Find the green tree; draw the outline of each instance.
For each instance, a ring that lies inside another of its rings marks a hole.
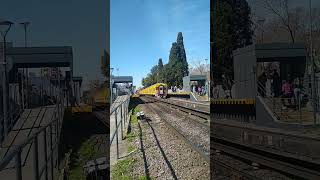
[[[172,43],[172,45],[169,56],[169,60],[168,64],[163,65],[163,63],[161,57],[158,61],[158,65],[153,66],[150,72],[147,76],[147,77],[142,79],[142,84],[143,86],[147,86],[160,82],[166,83],[170,86],[175,86],[173,85],[182,86],[182,81],[183,77],[188,75],[189,74],[189,70],[186,55],[185,49],[184,48],[183,37],[181,32],[179,32],[177,36],[177,38],[176,42]]]
[[[164,68],[163,63],[161,57],[158,61],[158,67],[157,72],[158,70],[157,75],[157,82],[159,83],[163,83],[165,82],[164,75]]]
[[[142,81],[142,85],[145,87],[150,86],[156,83],[157,83],[158,78],[157,73],[158,75],[158,65],[156,65],[152,67],[150,73],[147,74],[147,77],[143,78]]]
[[[232,51],[239,48],[252,44],[252,38],[253,32],[251,27],[252,23],[250,17],[251,11],[249,6],[246,0],[218,0],[214,5],[213,9],[213,13],[215,13],[216,18],[213,18],[212,28],[217,28],[215,34],[211,34],[214,36],[213,45],[216,49],[216,53],[215,59],[212,60],[213,74],[214,72],[213,79],[221,79],[223,73],[227,79],[233,79],[233,62]]]
[[[179,32],[177,38],[177,42],[172,43],[172,45],[169,56],[169,61],[167,66],[166,67],[166,75],[167,79],[166,80],[169,86],[177,85],[178,86],[182,86],[182,81],[183,77],[188,75],[189,74],[188,67],[187,58],[186,60],[186,55],[183,42],[183,37],[181,32]]]

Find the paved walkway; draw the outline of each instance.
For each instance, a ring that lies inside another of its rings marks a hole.
[[[123,140],[122,139],[121,130],[121,126],[120,124],[118,131],[119,152],[119,158],[123,157],[127,155],[127,146],[125,141]],[[111,166],[115,164],[118,161],[117,156],[116,140],[116,136],[115,136],[110,148],[110,164]],[[110,140],[115,132],[116,132],[115,113],[114,111],[110,116]],[[112,106],[111,110],[112,110],[118,105],[123,102],[128,98],[129,98],[129,95],[125,95],[123,96],[118,96],[118,97]],[[127,130],[129,118],[129,113],[127,119],[126,123],[123,123],[123,137],[125,137]],[[121,114],[120,109],[117,109],[117,122],[119,123],[121,119]]]
[[[33,135],[37,130],[46,125],[53,119],[54,115],[54,106],[47,106],[31,109],[26,109],[22,114],[16,123],[11,131],[5,139],[1,145],[0,154],[0,158],[1,160],[7,155],[9,151],[29,137]],[[21,163],[22,161],[22,175],[23,179],[34,179],[33,173],[34,169],[33,161],[34,157],[34,143],[28,143],[22,150]],[[14,157],[4,170],[0,171],[0,179],[4,179],[8,180],[15,179],[15,158]],[[40,170],[44,165],[44,135],[40,135],[38,138],[38,148],[39,166]],[[49,143],[50,139],[49,129],[47,129],[47,154],[49,155],[50,148]],[[56,126],[53,126],[52,133],[54,137],[55,130]],[[57,139],[53,138],[53,145]],[[49,178],[51,175],[49,172]],[[50,167],[47,168],[50,169]]]

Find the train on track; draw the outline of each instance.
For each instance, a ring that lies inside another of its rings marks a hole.
[[[142,95],[153,96],[160,98],[166,98],[168,94],[168,89],[167,84],[163,83],[157,83],[155,84],[138,91],[134,96],[133,94],[133,97],[137,97]]]
[[[105,82],[104,84],[100,85],[94,89],[88,91],[84,93],[84,98],[83,100],[87,105],[92,107],[92,109],[97,110],[105,110],[108,106],[110,103],[109,101],[110,93],[107,89]]]
[[[102,87],[98,89],[97,90],[93,98],[93,104],[96,109],[102,109],[106,108],[109,102],[109,92],[106,87]]]

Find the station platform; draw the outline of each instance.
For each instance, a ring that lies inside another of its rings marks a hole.
[[[116,133],[116,125],[115,118],[116,118],[114,110],[118,105],[122,103],[128,98],[130,98],[130,96],[128,95],[124,95],[122,96],[118,96],[114,103],[112,105],[110,111],[110,141],[115,131]],[[127,144],[125,140],[122,140],[121,130],[121,126],[119,126],[118,133],[119,153],[119,158],[125,157],[127,154]],[[110,166],[113,166],[119,160],[117,157],[116,138],[115,136],[114,139],[110,147]],[[128,114],[126,123],[123,123],[123,137],[125,137],[127,131],[128,123],[130,116],[129,112]],[[117,122],[119,123],[121,119],[121,114],[120,109],[117,109]]]
[[[37,130],[45,126],[52,121],[55,113],[55,106],[54,105],[50,106],[46,106],[32,109],[25,109],[15,124],[13,128],[5,139],[1,145],[0,154],[0,158],[1,160],[15,147],[37,132]],[[24,179],[34,179],[34,167],[33,163],[34,155],[33,151],[34,147],[34,143],[32,142],[25,146],[22,150],[21,156],[22,170],[22,174]],[[0,175],[1,179],[15,179],[16,174],[15,169],[15,159],[14,157],[4,170],[0,171]],[[38,138],[38,150],[39,168],[44,166],[45,161],[44,158],[44,136],[40,135]],[[50,148],[49,147],[49,141],[50,135],[47,130],[47,154],[49,155]],[[52,126],[52,136],[56,131],[55,126]],[[53,137],[52,142],[54,145],[57,140]],[[49,175],[51,177],[50,172]],[[50,167],[47,168],[50,169]]]
[[[250,105],[254,105],[255,103],[255,99],[252,99],[248,98],[250,99],[211,99],[211,103],[217,105],[240,105],[245,104],[245,105],[249,104]]]
[[[191,95],[191,93],[189,92],[168,92],[167,98],[168,97],[175,97],[184,98],[188,98],[189,99]]]
[[[86,112],[90,113],[93,112],[93,106],[85,104],[80,104],[82,105],[75,106],[70,108],[70,111],[73,113],[81,113]]]
[[[188,92],[172,92],[168,93],[168,95],[189,95],[192,93]]]

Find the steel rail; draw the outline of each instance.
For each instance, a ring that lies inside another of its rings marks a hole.
[[[191,121],[196,123],[205,128],[210,128],[209,121],[207,118],[206,121],[203,121],[197,120],[193,118],[188,118],[188,120],[192,120]],[[182,111],[180,107],[170,107],[176,109],[183,112],[183,113],[192,114],[190,111],[183,110]],[[163,105],[164,103],[163,104],[159,104],[157,105],[163,109],[165,109],[169,108]],[[202,116],[201,119],[203,118]],[[198,115],[197,117],[199,117]]]
[[[210,112],[204,111],[198,109],[194,109],[173,103],[166,100],[158,99],[151,97],[146,97],[152,99],[156,101],[164,103],[177,107],[181,110],[194,115],[204,119],[210,120]]]
[[[318,168],[319,166],[313,163],[294,158],[290,158],[276,154],[248,147],[238,144],[232,143],[228,141],[219,138],[211,137],[213,139],[212,143],[212,147],[217,150],[224,152],[227,154],[261,164],[262,165],[275,170],[279,172],[283,172],[283,173],[292,175],[296,177],[307,179],[320,179],[320,172]]]
[[[166,119],[159,116],[168,127],[175,132],[176,132],[177,135],[186,142],[187,146],[188,145],[199,154],[200,154],[203,159],[208,163],[210,163],[210,155],[208,155],[200,149],[197,145],[192,142],[176,128],[172,125]],[[149,109],[154,113],[158,115],[160,114],[153,108],[148,106],[145,106]],[[145,101],[142,97],[141,99],[144,103],[147,102],[151,102],[149,101]]]
[[[248,179],[252,180],[263,179],[261,178],[256,177],[258,176],[254,176],[248,173],[242,171],[238,169],[237,169],[231,165],[228,164],[222,161],[217,159],[216,157],[212,162],[215,164],[220,165],[222,167],[226,168],[230,170],[235,171],[239,174]]]

